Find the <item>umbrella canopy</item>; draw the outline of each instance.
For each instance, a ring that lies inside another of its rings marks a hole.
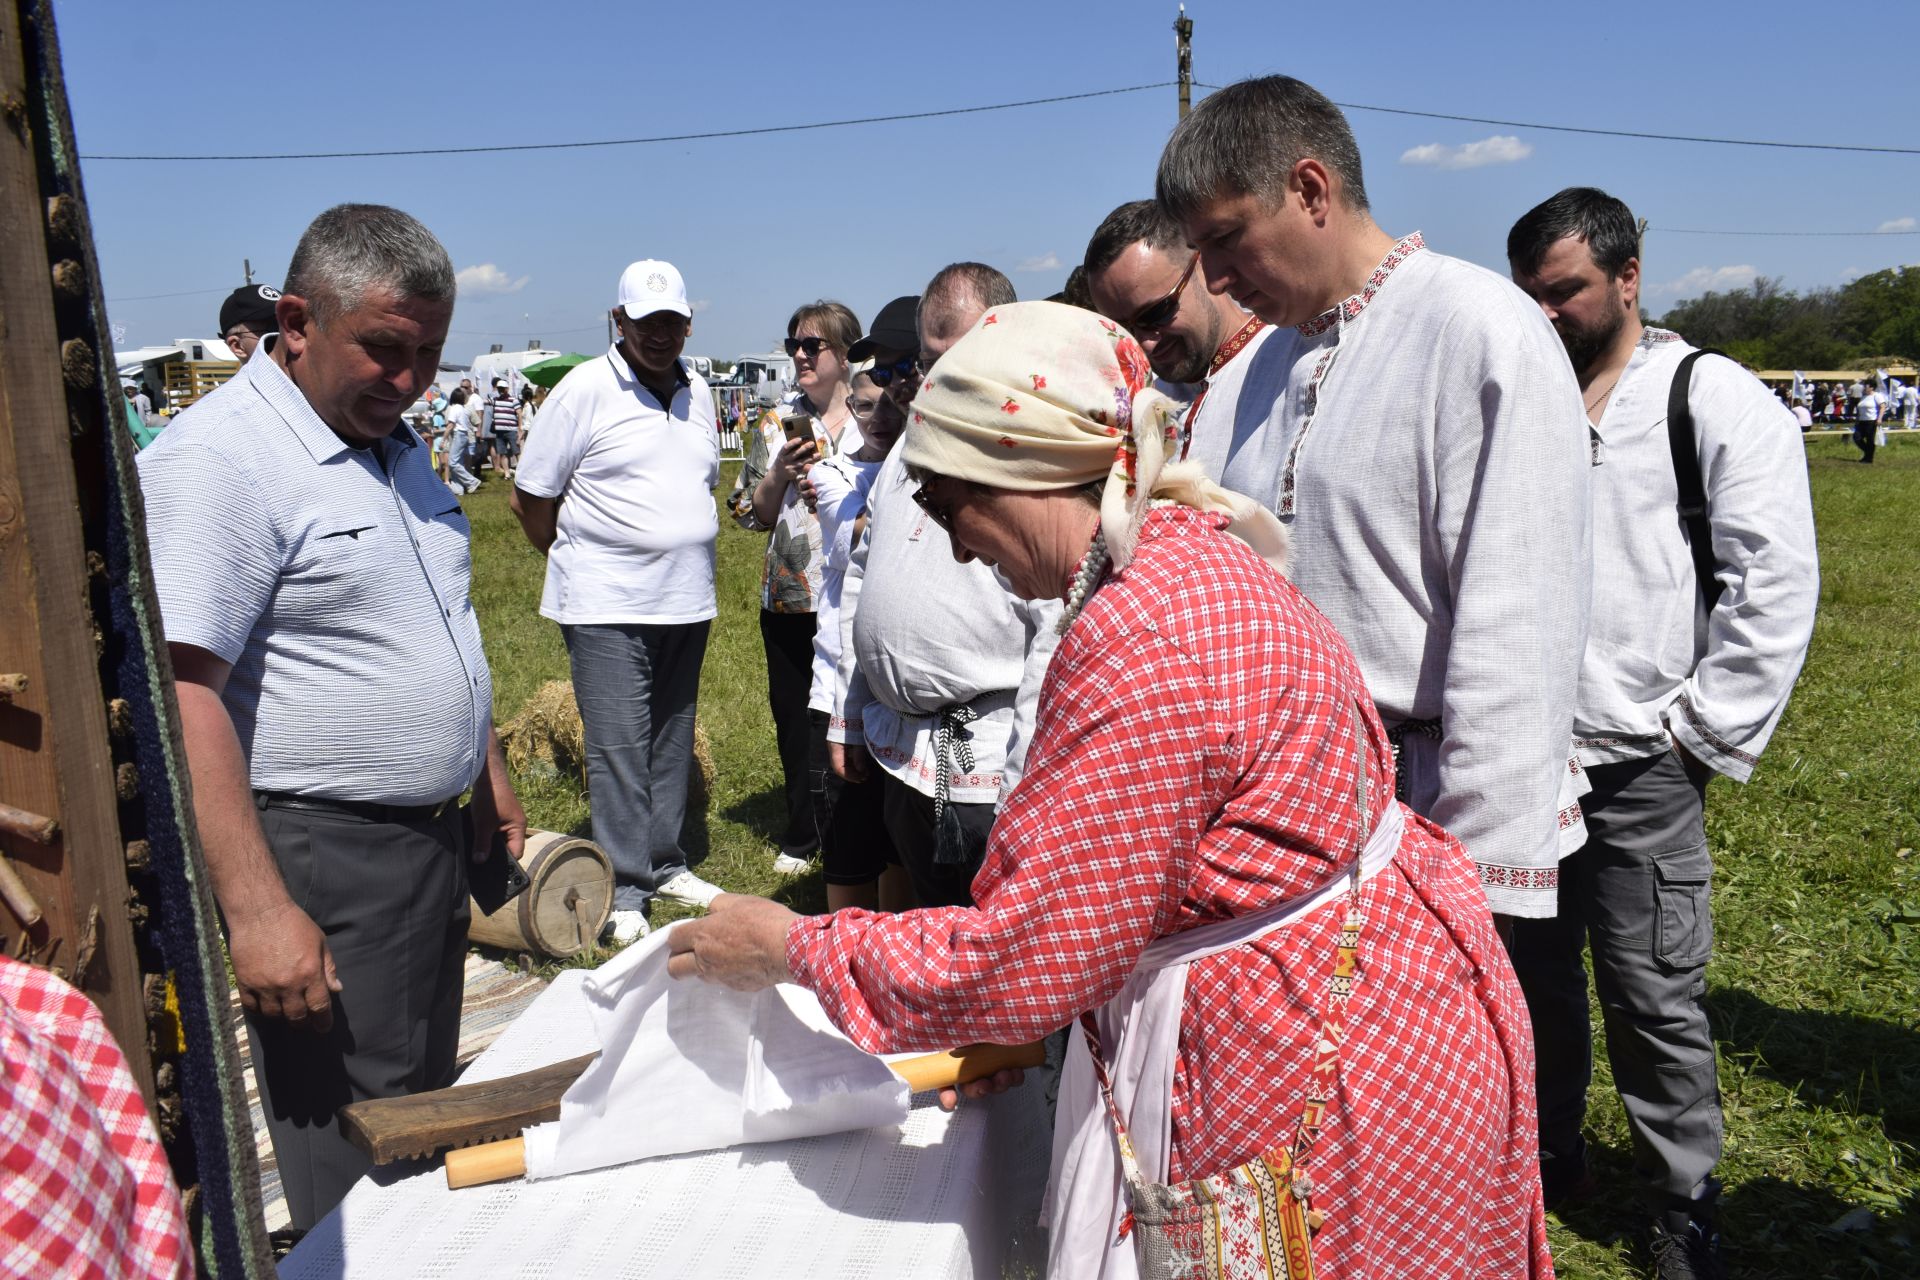
[[[543,360],[527,366],[519,371],[521,376],[533,384],[548,388],[555,386],[568,371],[580,364],[595,358],[589,355],[570,353]]]

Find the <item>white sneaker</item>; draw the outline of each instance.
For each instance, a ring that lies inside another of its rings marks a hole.
[[[788,854],[782,853],[773,858],[772,867],[776,874],[787,876],[802,874],[810,869],[811,861]]]
[[[724,890],[700,878],[689,870],[680,872],[655,888],[655,895],[666,900],[692,907],[707,908]]]
[[[650,926],[644,912],[639,910],[614,910],[610,915],[601,932],[602,939],[609,938],[617,945],[624,946],[650,934]]]

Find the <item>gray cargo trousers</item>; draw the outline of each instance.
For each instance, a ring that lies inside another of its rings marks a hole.
[[[1655,1213],[1711,1197],[1724,1134],[1714,1049],[1704,1005],[1705,970],[1711,949],[1710,887],[1712,864],[1704,833],[1704,787],[1709,774],[1668,751],[1661,756],[1590,768],[1593,791],[1581,801],[1590,837],[1585,846],[1561,862],[1557,918],[1516,920],[1510,952],[1529,1010],[1535,1039],[1542,1175],[1550,1195],[1571,1188],[1585,1172],[1586,1146],[1582,1131],[1592,1073],[1592,1040],[1583,949],[1590,947],[1609,1060],[1632,1137],[1636,1178]]]

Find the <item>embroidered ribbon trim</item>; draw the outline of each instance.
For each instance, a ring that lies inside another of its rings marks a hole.
[[[1241,328],[1217,349],[1200,390],[1189,408],[1182,425],[1181,459],[1186,460],[1191,445],[1193,428],[1198,412],[1210,389],[1212,379],[1234,358],[1249,345],[1255,335],[1267,325],[1259,316],[1251,316]]]

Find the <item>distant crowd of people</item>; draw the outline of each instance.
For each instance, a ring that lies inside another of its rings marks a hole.
[[[453,1076],[470,862],[521,848],[527,826],[492,725],[491,677],[470,599],[469,524],[444,490],[472,491],[484,447],[546,572],[538,611],[561,628],[584,730],[593,830],[616,869],[612,940],[641,940],[656,898],[709,909],[666,934],[670,973],[746,989],[798,982],[852,1040],[878,1053],[1026,1041],[1069,1030],[1054,1138],[1050,1274],[1116,1276],[1199,1241],[1261,1231],[1267,1259],[1308,1250],[1324,1276],[1550,1276],[1545,1207],[1599,1195],[1582,1137],[1591,1073],[1590,956],[1656,1276],[1720,1275],[1716,1201],[1723,1128],[1703,981],[1712,941],[1706,783],[1750,777],[1789,699],[1811,635],[1819,579],[1805,453],[1794,418],[1752,374],[1639,319],[1640,239],[1629,207],[1595,188],[1564,189],[1513,223],[1504,277],[1383,230],[1371,217],[1358,148],[1339,108],[1307,84],[1276,75],[1216,91],[1174,129],[1145,198],[1103,218],[1066,293],[1024,304],[998,269],[957,261],[862,324],[843,302],[805,302],[786,322],[796,386],[752,423],[726,515],[768,538],[757,602],[783,796],[772,869],[824,875],[827,914],[723,891],[694,871],[681,838],[701,669],[715,617],[720,453],[714,398],[683,356],[693,317],[682,273],[658,257],[633,261],[615,283],[610,348],[569,371],[530,418],[527,398],[459,386],[415,434],[396,419],[434,380],[456,293],[450,260],[425,226],[386,206],[338,205],[307,228],[257,353],[140,456],[153,559],[201,831],[295,1226],[311,1226],[368,1166],[335,1125],[337,1102],[444,1086]]]
[[[1821,423],[1844,424],[1849,428],[1852,441],[1861,452],[1861,462],[1872,464],[1878,447],[1886,443],[1888,429],[1920,430],[1920,388],[1895,376],[1870,383],[1858,378],[1850,383],[1797,380],[1793,385],[1776,387],[1773,394],[1791,413],[1803,433]]]
[[[526,383],[516,396],[507,377],[493,378],[489,394],[482,396],[471,377],[464,377],[449,394],[436,382],[425,391],[425,410],[411,418],[414,429],[431,445],[434,468],[444,482],[461,496],[478,490],[482,484],[481,471],[489,469],[500,479],[510,479],[545,390]]]

